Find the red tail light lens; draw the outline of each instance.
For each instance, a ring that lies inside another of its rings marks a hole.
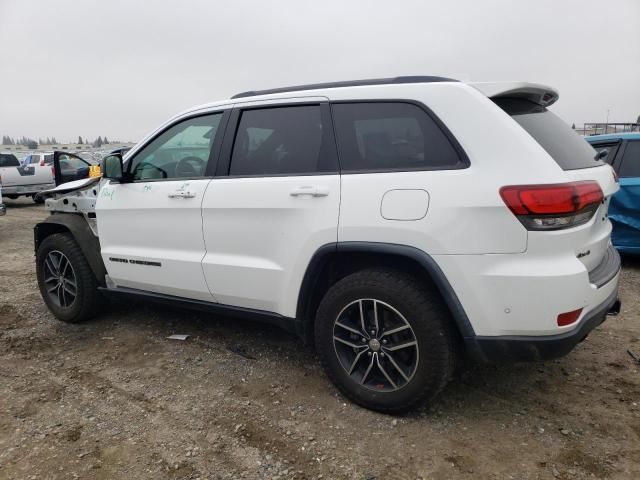
[[[557,326],[566,326],[571,324],[577,321],[583,309],[581,308],[576,310],[564,313],[558,315],[557,320]]]
[[[593,215],[604,198],[603,193],[596,181],[584,181],[559,184],[508,186],[500,188],[500,194],[507,207],[515,214],[525,227],[531,230],[549,230],[573,227],[587,222]]]

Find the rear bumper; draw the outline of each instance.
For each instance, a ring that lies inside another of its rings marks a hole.
[[[44,191],[50,189],[55,188],[55,183],[49,183],[45,184],[41,184],[18,186],[2,186],[2,196],[17,195],[30,195]]]
[[[608,314],[616,315],[620,309],[620,302],[618,298],[618,291],[617,286],[605,301],[598,305],[585,315],[578,325],[570,331],[561,334],[541,336],[507,336],[487,337],[477,336],[465,339],[466,348],[468,353],[473,359],[485,363],[497,363],[507,361],[513,361],[517,362],[547,360],[560,357],[566,355],[579,343],[586,338],[591,331],[604,322]]]

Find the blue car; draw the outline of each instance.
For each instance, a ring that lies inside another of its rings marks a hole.
[[[612,165],[620,180],[620,191],[612,198],[609,209],[609,217],[613,224],[612,242],[621,253],[640,254],[640,133],[621,133],[586,137],[587,141],[599,152],[603,152],[602,160]]]

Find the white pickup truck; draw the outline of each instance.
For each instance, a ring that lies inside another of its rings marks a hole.
[[[42,203],[43,200],[37,195],[41,192],[55,187],[54,173],[52,167],[48,165],[41,166],[36,164],[22,166],[14,154],[10,153],[0,153],[0,184],[2,187],[2,195],[11,199],[15,199],[21,196],[31,196],[38,203]]]

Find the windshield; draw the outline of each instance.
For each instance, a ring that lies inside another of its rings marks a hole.
[[[508,98],[498,98],[492,100],[525,129],[547,152],[563,170],[571,170],[595,167],[603,165],[603,162],[594,160],[596,153],[586,140],[573,131],[568,125],[557,116],[546,108],[524,99]]]

